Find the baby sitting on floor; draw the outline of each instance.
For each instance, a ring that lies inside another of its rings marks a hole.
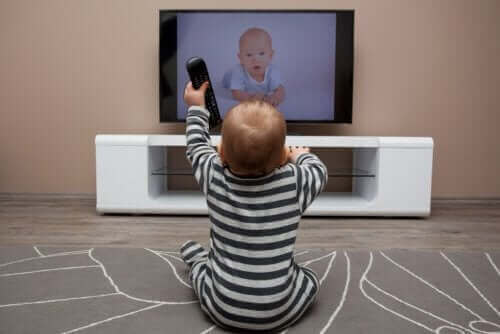
[[[298,265],[293,258],[297,231],[302,214],[323,189],[327,181],[327,169],[320,159],[304,147],[285,147],[286,124],[282,114],[270,104],[260,100],[245,101],[232,108],[226,115],[223,123],[221,143],[217,150],[211,146],[208,121],[209,113],[204,106],[204,96],[208,82],[196,91],[189,82],[183,95],[188,108],[186,133],[187,137],[187,157],[193,168],[194,175],[206,197],[210,223],[210,241],[208,250],[191,240],[184,243],[181,248],[182,259],[190,267],[189,278],[203,310],[218,326],[228,329],[254,331],[276,331],[285,329],[297,321],[311,305],[318,295],[319,283],[317,276],[312,270]]]

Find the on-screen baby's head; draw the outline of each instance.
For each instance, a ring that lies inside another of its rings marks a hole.
[[[272,40],[270,35],[266,30],[259,28],[250,28],[241,35],[239,42],[239,51],[238,55],[241,64],[249,74],[255,77],[264,75],[267,68],[271,62],[274,52],[272,48]]]

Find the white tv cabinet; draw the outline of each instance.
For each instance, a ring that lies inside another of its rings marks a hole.
[[[352,137],[318,136],[287,136],[286,145],[307,146],[313,148],[350,148],[353,152],[352,191],[335,193],[323,192],[306,211],[305,215],[324,216],[342,215],[347,216],[430,216],[433,151],[433,139],[425,137]],[[97,211],[101,213],[143,213],[168,214],[207,215],[207,204],[201,191],[169,191],[166,176],[156,172],[166,165],[168,147],[186,146],[185,135],[97,135],[95,139],[96,155]],[[220,136],[212,136],[212,144],[216,145],[220,140]]]

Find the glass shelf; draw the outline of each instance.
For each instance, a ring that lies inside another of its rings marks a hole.
[[[329,172],[328,176],[331,177],[375,177],[375,174],[365,170],[352,168],[329,168],[328,171]],[[152,175],[192,175],[192,171],[189,169],[168,169],[164,167],[163,168],[157,169],[152,171]]]

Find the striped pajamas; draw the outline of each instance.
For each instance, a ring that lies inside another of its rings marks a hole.
[[[220,327],[231,329],[243,329],[249,331],[274,331],[286,328],[298,320],[316,298],[319,290],[319,282],[314,272],[295,263],[293,255],[298,225],[302,214],[323,189],[327,181],[327,171],[325,165],[312,153],[302,153],[294,164],[289,163],[264,176],[256,178],[238,177],[223,165],[215,149],[211,146],[208,130],[208,111],[199,107],[190,107],[187,118],[187,157],[193,168],[194,175],[207,199],[210,224],[210,242],[208,251],[195,241],[186,241],[181,248],[181,256],[190,269],[189,278],[203,310]]]

